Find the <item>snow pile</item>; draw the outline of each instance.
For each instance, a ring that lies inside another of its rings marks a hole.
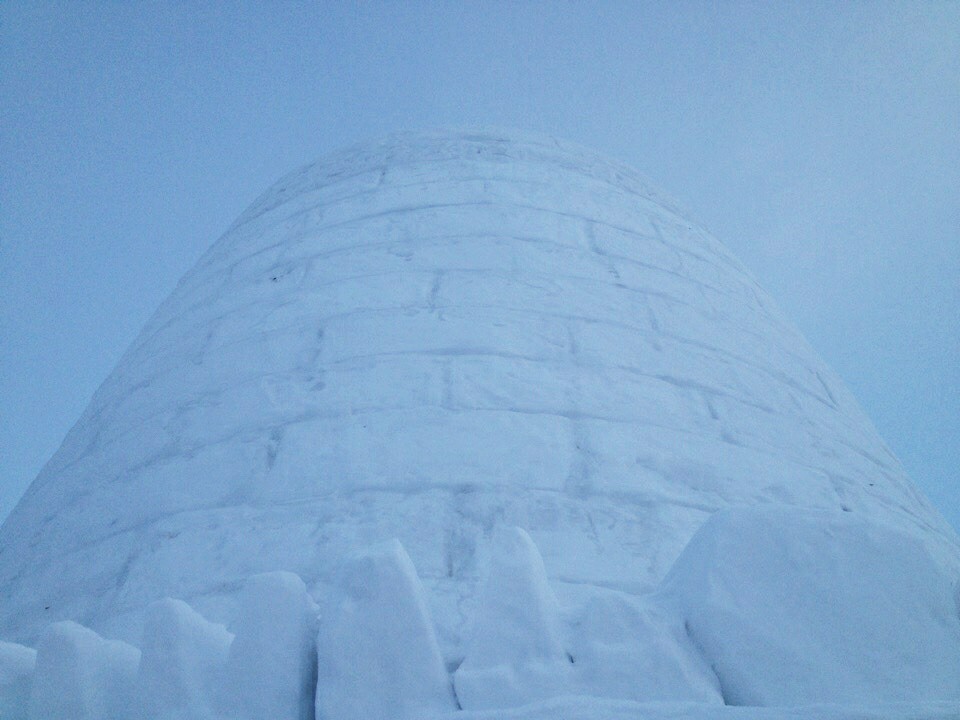
[[[409,556],[397,540],[353,557],[341,571],[338,586],[321,615],[317,644],[318,672],[316,695],[316,715],[319,720],[420,720],[428,715],[454,710],[455,703],[448,675],[440,653],[421,584]]]
[[[0,718],[7,720],[24,720],[27,714],[30,686],[36,663],[36,650],[13,643],[0,642]]]
[[[513,707],[562,694],[569,681],[571,658],[562,645],[559,606],[548,581],[542,558],[529,535],[522,528],[510,527],[497,532],[491,566],[479,600],[479,608],[466,648],[465,658],[454,675],[456,692],[461,707],[467,710]]]
[[[236,623],[237,634],[230,648],[226,687],[230,695],[231,717],[237,720],[312,720],[316,680],[316,658],[317,608],[299,577],[290,572],[274,572],[250,577],[242,590],[239,617]]]
[[[210,720],[216,717],[218,690],[223,682],[223,672],[232,638],[223,626],[209,622],[182,601],[171,599],[164,599],[151,604],[146,615],[141,646],[142,654],[138,673],[136,701],[140,716],[145,720]]]
[[[29,702],[29,719],[34,720],[124,720],[134,708],[135,686],[140,653],[136,648],[119,641],[106,640],[90,630],[70,621],[64,621],[49,625],[44,632],[37,649],[36,665]]]
[[[957,602],[956,578],[944,572],[918,539],[846,513],[801,512],[794,509],[753,508],[724,510],[714,515],[696,534],[664,581],[661,600],[675,603],[686,619],[690,634],[718,675],[727,705],[799,705],[822,703],[920,702],[930,700],[960,700],[960,607]]]

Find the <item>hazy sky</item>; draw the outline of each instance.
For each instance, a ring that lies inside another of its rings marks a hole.
[[[698,3],[397,2],[393,3],[21,3],[0,3],[0,518],[4,518],[147,319],[180,277],[256,196],[284,173],[342,146],[399,130],[462,125],[496,125],[548,132],[595,148],[638,168],[682,204],[745,263],[847,383],[920,487],[959,528],[960,524],[960,3]]]

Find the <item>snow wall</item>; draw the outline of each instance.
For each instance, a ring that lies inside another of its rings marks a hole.
[[[841,512],[741,508],[718,511],[694,536],[656,592],[638,596],[595,587],[582,603],[562,609],[549,583],[538,548],[523,529],[502,527],[496,532],[479,602],[471,618],[462,656],[444,661],[437,639],[426,592],[408,555],[398,540],[357,551],[341,565],[321,607],[314,603],[301,579],[289,572],[264,573],[246,581],[232,632],[200,616],[182,600],[163,599],[149,605],[139,650],[71,622],[51,623],[44,632],[37,650],[0,642],[0,711],[6,720],[363,720],[495,719],[520,708],[530,718],[568,717],[578,709],[594,720],[611,717],[609,702],[635,717],[745,717],[739,709],[772,708],[769,718],[783,718],[799,707],[818,717],[826,704],[843,718],[952,718],[960,715],[960,610],[956,584],[915,539]]]
[[[851,396],[734,257],[630,169],[554,139],[488,131],[402,135],[339,153],[290,174],[258,199],[185,277],[143,330],[0,531],[0,638],[34,645],[49,622],[72,619],[107,636],[139,643],[149,603],[179,597],[211,621],[229,626],[240,615],[240,588],[250,575],[282,569],[298,574],[318,603],[336,583],[337,568],[358,549],[398,538],[420,572],[441,652],[449,664],[463,659],[496,528],[522,526],[540,550],[546,580],[562,607],[574,607],[602,589],[635,598],[655,591],[694,533],[716,512],[743,506],[846,513],[916,541],[948,578],[960,572],[958,537],[913,486]]]

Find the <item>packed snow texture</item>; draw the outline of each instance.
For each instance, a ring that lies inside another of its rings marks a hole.
[[[139,650],[120,641],[104,639],[91,630],[70,621],[62,621],[47,626],[42,635],[37,650],[36,666],[32,682],[28,715],[31,720],[100,720],[124,717],[134,703],[137,670],[140,658]]]
[[[38,647],[29,700],[36,718],[95,717],[134,691],[157,717],[188,695],[191,716],[277,713],[276,717],[386,717],[532,718],[567,717],[681,716],[693,704],[704,717],[780,717],[729,707],[733,703],[910,702],[917,718],[955,711],[925,701],[955,702],[960,539],[913,486],[847,391],[734,258],[630,169],[550,138],[481,132],[403,135],[336,154],[289,175],[256,201],[180,282],[92,399],[88,408],[0,530],[0,638]],[[0,669],[24,666],[4,644]],[[133,648],[96,635],[142,645],[139,675]],[[314,656],[317,663],[315,706],[310,700]],[[847,717],[847,710],[821,709],[824,717]],[[209,691],[214,675],[228,694]]]
[[[492,564],[480,595],[477,615],[465,646],[466,657],[455,673],[455,687],[461,708],[468,710],[513,707],[563,694],[568,683],[571,659],[561,643],[559,605],[549,584],[541,556],[527,533],[519,528],[505,528],[496,534]]]
[[[236,720],[312,720],[316,680],[316,658],[317,608],[301,579],[290,572],[275,572],[254,576],[246,581],[240,599],[240,610],[236,625],[236,636],[230,647],[226,687],[228,693],[230,716]]]
[[[663,594],[677,601],[691,636],[717,673],[727,705],[799,705],[830,702],[853,704],[951,699],[960,701],[960,607],[957,594],[960,577],[946,573],[915,538],[846,513],[741,508],[718,512],[698,531],[665,580]]]
[[[573,677],[566,693],[604,698],[618,698],[640,702],[682,702],[706,705],[722,705],[724,701],[717,675],[689,636],[684,619],[673,607],[657,602],[657,595],[636,597],[599,589],[576,608],[572,618],[570,652],[575,663]]]
[[[223,626],[208,622],[181,600],[165,599],[151,603],[147,610],[141,646],[142,655],[138,675],[135,717],[145,720],[207,720],[217,717],[217,703],[224,678],[224,669],[233,637]]]
[[[0,642],[0,718],[7,720],[21,720],[26,718],[31,683],[36,663],[36,653],[34,649],[12,643]]]
[[[359,554],[348,561],[338,574],[337,586],[329,595],[321,616],[317,644],[318,662],[316,704],[316,717],[333,720],[365,720],[369,718],[390,718],[394,720],[413,720],[456,709],[452,688],[437,642],[422,586],[409,556],[397,540]]]

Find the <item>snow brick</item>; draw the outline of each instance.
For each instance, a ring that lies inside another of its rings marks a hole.
[[[529,535],[519,527],[500,529],[496,534],[491,567],[480,597],[478,613],[468,640],[465,658],[453,677],[458,699],[463,709],[476,710],[512,707],[561,694],[569,679],[571,661],[562,644],[558,603],[549,584],[542,558]]]
[[[322,613],[318,637],[318,680],[316,700],[317,720],[419,720],[432,714],[452,711],[456,707],[449,678],[442,659],[420,581],[409,557],[401,544],[395,540],[355,558],[343,569],[339,589],[331,599],[329,611]]]
[[[221,679],[232,637],[223,626],[209,622],[184,602],[170,598],[151,603],[146,612],[141,648],[142,655],[138,676],[138,702],[143,720],[207,720],[216,717],[215,706],[216,691]]]
[[[313,720],[316,676],[316,656],[317,608],[300,577],[290,572],[273,572],[249,577],[241,593],[239,619],[236,625],[237,634],[229,653],[227,686],[234,695],[234,710],[230,717],[254,720]]]
[[[134,715],[134,690],[140,654],[139,650],[123,642],[104,639],[91,630],[71,621],[50,624],[42,634],[37,650],[36,667],[30,695],[29,716],[32,720],[126,720]]]

